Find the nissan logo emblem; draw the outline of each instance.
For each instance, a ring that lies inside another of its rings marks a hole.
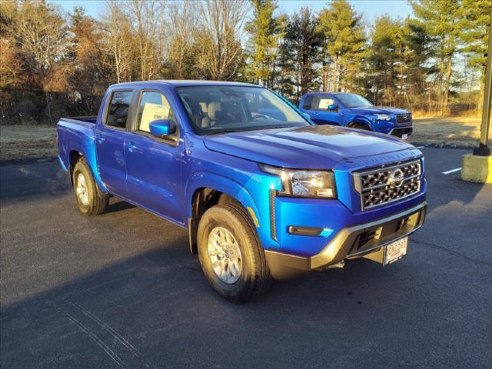
[[[402,186],[404,181],[404,174],[402,170],[400,169],[394,169],[390,174],[387,183],[388,185],[393,186],[398,188]]]

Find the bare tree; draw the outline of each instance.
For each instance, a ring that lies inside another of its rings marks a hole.
[[[197,2],[192,1],[190,2],[172,2],[169,8],[169,17],[171,26],[168,31],[170,40],[169,41],[168,59],[170,66],[170,74],[172,78],[183,79],[197,76],[195,65],[197,57],[194,47],[195,38],[197,34],[199,21],[199,7]]]
[[[158,75],[162,65],[163,56],[164,24],[163,20],[165,8],[163,1],[157,1],[133,0],[128,2],[123,3],[130,18],[136,43],[137,59],[139,64],[140,80],[148,80],[154,78]]]
[[[134,51],[134,39],[132,33],[130,20],[123,11],[119,2],[115,0],[107,0],[107,13],[104,17],[104,28],[106,32],[107,51],[112,55],[112,62],[114,65],[114,69],[117,82],[126,81],[130,81],[133,79]]]
[[[49,4],[43,2],[23,1],[17,10],[17,14],[10,30],[21,49],[28,74],[37,81],[40,87],[44,88],[48,77],[52,72],[57,61],[63,59],[67,47],[66,36],[67,28],[65,22],[58,9]]]
[[[243,51],[241,43],[246,17],[250,5],[244,0],[204,0],[200,5],[203,18],[197,38],[196,44],[200,47],[200,67],[205,70],[210,78],[218,80],[227,80],[235,76],[241,64]]]

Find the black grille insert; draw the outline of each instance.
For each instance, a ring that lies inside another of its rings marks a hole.
[[[355,186],[361,197],[361,209],[365,210],[406,198],[419,192],[421,187],[421,162],[419,160],[362,172],[353,173]]]

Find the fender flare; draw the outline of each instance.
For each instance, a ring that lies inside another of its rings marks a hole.
[[[257,229],[261,226],[258,220],[259,216],[258,208],[254,199],[244,186],[237,182],[227,177],[210,172],[202,171],[193,174],[185,189],[185,202],[186,216],[188,220],[188,235],[190,251],[193,255],[197,253],[197,247],[196,232],[198,225],[198,221],[193,214],[193,202],[195,193],[200,190],[206,188],[214,190],[223,193],[236,200],[241,204],[248,214],[252,222]]]
[[[195,172],[187,183],[185,193],[186,216],[191,219],[192,215],[192,205],[193,197],[197,190],[204,188],[209,188],[223,193],[237,200],[248,212],[253,211],[258,218],[259,213],[257,205],[251,194],[246,189],[243,185],[227,177],[207,171],[203,171],[199,172]]]
[[[362,116],[358,115],[360,116],[355,116],[349,123],[347,126],[351,128],[353,128],[354,124],[361,124],[366,126],[370,129],[368,130],[373,130],[372,123],[372,121],[366,117],[364,116]]]
[[[90,168],[95,181],[102,192],[107,194],[110,192],[104,184],[100,176],[98,169],[96,154],[95,145],[94,141],[85,148],[81,147],[74,142],[70,142],[68,145],[69,149],[67,150],[68,154],[68,168],[71,172],[72,169],[70,161],[70,156],[73,151],[78,152],[86,161]]]

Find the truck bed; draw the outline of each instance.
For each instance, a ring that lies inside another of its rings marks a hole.
[[[75,117],[61,118],[60,121],[70,122],[77,123],[81,122],[93,124],[96,124],[97,118],[97,116],[79,116]]]
[[[84,117],[61,118],[58,123],[57,127],[58,133],[58,138],[59,158],[64,167],[68,168],[70,165],[71,156],[73,152],[84,153],[86,160],[91,161],[95,160],[95,147],[94,143],[96,123],[96,117],[90,116]]]

